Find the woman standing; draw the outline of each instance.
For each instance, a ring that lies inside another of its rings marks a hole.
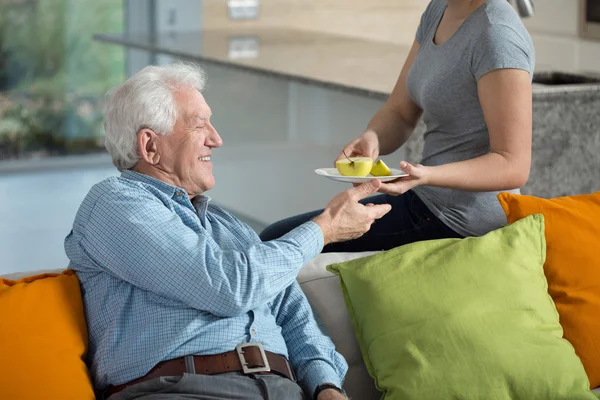
[[[374,159],[394,152],[407,141],[422,116],[426,126],[425,143],[421,164],[413,165],[403,161],[399,167],[410,176],[382,185],[380,190],[383,194],[368,199],[364,203],[390,203],[393,209],[359,239],[326,247],[323,251],[360,251],[388,249],[414,241],[454,237],[480,236],[507,223],[496,196],[499,191],[518,192],[528,179],[531,162],[532,120],[532,79],[535,60],[533,43],[519,16],[506,0],[432,0],[422,16],[415,40],[393,91],[384,105],[370,121],[365,132],[343,148],[348,156],[366,156]],[[322,212],[316,211],[286,219],[269,226],[261,235],[262,240],[272,240]],[[338,159],[345,157],[342,151]]]

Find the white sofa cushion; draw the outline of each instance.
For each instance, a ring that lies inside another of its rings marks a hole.
[[[366,370],[358,344],[356,340],[337,277],[325,269],[327,265],[374,254],[377,252],[366,252],[362,253],[327,253],[319,255],[304,266],[298,277],[301,286],[314,309],[318,314],[340,353],[346,358],[349,368],[344,387],[351,399],[377,400],[381,399],[381,393],[376,390],[372,379]],[[62,273],[65,269],[54,269],[50,270],[42,270],[19,272],[4,275],[0,275],[0,278],[16,280],[45,273]],[[600,394],[600,386],[593,391]]]
[[[325,253],[318,256],[305,265],[299,274],[298,280],[311,305],[320,318],[327,332],[335,344],[337,349],[345,358],[349,366],[344,385],[345,390],[350,398],[358,400],[377,400],[381,398],[381,393],[375,389],[374,381],[367,372],[358,343],[355,337],[350,318],[345,304],[338,277],[325,269],[327,265],[346,261],[374,254],[377,252],[364,252],[362,253]]]

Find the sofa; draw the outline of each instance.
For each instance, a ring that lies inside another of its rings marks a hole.
[[[370,400],[380,399],[382,395],[375,387],[374,383],[365,366],[346,306],[338,277],[325,269],[329,265],[375,254],[377,252],[365,252],[363,253],[326,253],[318,256],[305,265],[298,276],[298,280],[319,319],[334,342],[338,350],[347,360],[349,367],[344,386],[349,398],[355,400]],[[18,272],[0,277],[14,280],[43,273],[61,273],[61,270],[45,270],[30,272]],[[593,390],[600,394],[600,387]]]
[[[336,345],[338,350],[347,360],[349,367],[344,387],[351,399],[359,400],[373,400],[381,398],[381,392],[377,391],[373,380],[366,369],[360,349],[354,334],[352,325],[340,286],[338,277],[332,273],[326,270],[326,266],[332,264],[372,255],[377,252],[365,252],[361,253],[323,253],[308,263],[299,274],[298,279],[313,308],[322,321],[329,334]],[[593,391],[600,394],[600,386]]]

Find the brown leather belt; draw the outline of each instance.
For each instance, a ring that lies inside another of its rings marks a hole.
[[[123,384],[115,386],[109,386],[105,392],[107,397],[119,392],[128,387],[146,381],[164,376],[180,376],[187,372],[205,375],[212,375],[230,372],[241,372],[246,374],[267,373],[273,373],[281,375],[295,382],[296,378],[293,370],[286,358],[280,355],[264,350],[261,343],[245,343],[237,346],[235,350],[220,354],[182,357],[158,363],[155,367],[144,376]]]

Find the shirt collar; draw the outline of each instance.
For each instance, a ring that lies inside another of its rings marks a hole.
[[[211,198],[209,196],[205,195],[199,195],[195,197],[194,197],[192,201],[193,204],[197,206],[208,205],[208,204],[211,200]]]
[[[183,191],[187,199],[188,195],[185,189],[169,184],[163,181],[145,174],[140,173],[132,170],[122,170],[121,176],[124,178],[148,184],[153,186],[172,197],[179,191]],[[193,204],[199,207],[206,209],[211,198],[205,195],[199,195],[193,198]]]
[[[121,174],[122,177],[131,180],[140,182],[151,185],[172,197],[173,197],[176,191],[185,191],[184,189],[170,184],[145,174],[140,173],[132,170],[124,170]]]

